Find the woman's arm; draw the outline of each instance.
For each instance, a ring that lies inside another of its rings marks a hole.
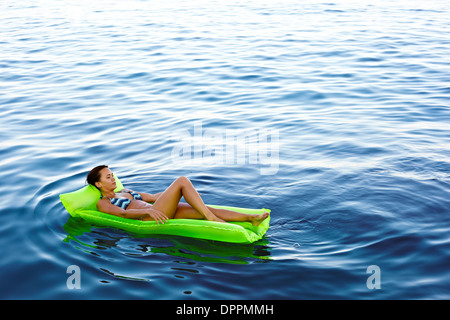
[[[154,203],[162,193],[162,192],[154,194],[145,193],[141,192],[137,192],[137,193],[141,195],[143,201],[148,202]],[[130,189],[129,189],[125,188],[118,192],[136,192]]]
[[[159,225],[159,221],[164,224],[168,219],[163,213],[157,210],[151,208],[139,209],[123,209],[119,207],[114,205],[109,201],[105,199],[100,199],[97,204],[97,207],[99,211],[121,217],[125,218],[136,219],[143,218],[148,216],[153,218]]]

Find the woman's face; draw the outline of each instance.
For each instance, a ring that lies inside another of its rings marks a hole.
[[[108,190],[113,190],[116,188],[116,184],[115,180],[114,175],[110,169],[109,168],[105,168],[100,171],[100,180],[95,183],[96,185],[99,189]]]

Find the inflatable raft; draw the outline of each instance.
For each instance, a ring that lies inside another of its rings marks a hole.
[[[249,222],[235,222],[223,223],[204,220],[188,219],[171,219],[167,222],[159,225],[154,221],[144,221],[124,218],[105,213],[98,211],[96,205],[100,197],[100,191],[93,186],[88,185],[73,192],[60,194],[61,202],[72,217],[81,218],[94,225],[101,227],[108,227],[117,228],[132,233],[143,235],[173,235],[212,240],[236,243],[252,243],[261,239],[269,228],[270,216],[266,219],[258,226],[254,226]],[[231,210],[240,212],[246,214],[263,214],[265,210],[270,213],[270,209],[254,209],[224,206],[207,205],[211,207]],[[117,189],[116,187],[115,192],[122,190],[124,186],[116,176]]]

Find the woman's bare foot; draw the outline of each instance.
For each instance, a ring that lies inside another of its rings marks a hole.
[[[250,216],[250,222],[251,222],[253,226],[259,226],[261,222],[263,222],[269,215],[269,213],[265,211],[263,214],[257,214]]]

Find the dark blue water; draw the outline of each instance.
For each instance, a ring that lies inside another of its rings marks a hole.
[[[0,209],[0,299],[450,299],[450,17],[447,1],[128,1],[21,1],[0,2],[0,177],[3,193]],[[138,237],[118,230],[97,228],[69,217],[57,195],[83,187],[87,170],[99,164],[108,164],[128,188],[153,193],[163,191],[178,175],[188,176],[209,204],[272,209],[271,226],[264,239],[249,246],[176,237]],[[69,289],[67,268],[73,264],[80,268],[81,289]],[[372,278],[369,266],[377,266],[379,279]]]

